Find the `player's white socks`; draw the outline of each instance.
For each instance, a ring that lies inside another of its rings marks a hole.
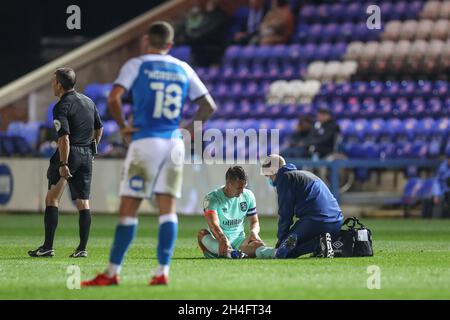
[[[121,267],[122,266],[111,263],[109,263],[107,268],[105,272],[110,278],[120,273],[121,269]]]
[[[169,271],[170,267],[169,265],[159,265],[155,273],[156,276],[160,276],[163,275],[167,276],[169,275]]]
[[[260,247],[258,247],[255,252],[256,258],[263,259],[275,259],[276,249],[274,248],[262,246]]]

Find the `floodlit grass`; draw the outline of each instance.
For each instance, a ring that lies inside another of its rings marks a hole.
[[[89,245],[89,257],[85,259],[67,258],[78,243],[78,217],[66,215],[60,217],[55,244],[56,256],[52,258],[42,258],[34,259],[27,256],[27,251],[40,245],[43,239],[43,217],[39,215],[14,215],[0,214],[0,299],[450,299],[450,221],[438,220],[429,221],[419,220],[363,220],[373,231],[375,256],[370,258],[315,259],[307,257],[290,260],[205,260],[197,246],[196,234],[205,224],[202,217],[180,217],[180,231],[171,268],[170,285],[166,287],[147,287],[152,271],[157,265],[156,254],[157,218],[146,216],[140,218],[138,235],[127,256],[121,277],[121,285],[116,287],[69,290],[66,284],[68,276],[67,267],[74,264],[80,267],[82,280],[88,279],[104,269],[107,262],[117,217],[113,216],[94,216]],[[261,217],[262,238],[270,245],[275,244],[276,218]],[[381,269],[381,290],[370,290],[366,287],[370,275],[366,269],[373,264]]]

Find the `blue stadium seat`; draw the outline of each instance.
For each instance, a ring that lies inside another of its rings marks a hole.
[[[428,103],[427,107],[425,111],[425,115],[429,116],[436,117],[448,114],[448,108],[445,108],[440,98],[433,97],[435,98],[432,98],[428,99]]]
[[[409,141],[413,141],[417,130],[418,122],[417,120],[413,118],[409,118],[404,121],[404,125],[406,137]]]
[[[430,179],[425,179],[422,183],[422,185],[418,193],[418,195],[422,200],[427,199],[429,199],[433,197],[433,191],[436,181],[436,179],[434,178],[428,178]]]
[[[175,57],[183,61],[188,62],[190,61],[191,55],[191,47],[189,46],[180,46],[178,47],[174,47],[170,50],[170,54]]]
[[[407,182],[404,188],[403,195],[403,202],[406,204],[412,204],[416,202],[418,198],[423,185],[423,181],[419,178],[412,178],[407,181]]]

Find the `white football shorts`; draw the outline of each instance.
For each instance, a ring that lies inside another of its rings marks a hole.
[[[128,196],[138,198],[151,198],[153,194],[164,194],[171,195],[176,198],[180,198],[182,185],[183,166],[185,151],[184,140],[175,138],[171,139],[155,138],[151,137],[133,141],[130,145],[124,163],[120,186],[120,196]]]

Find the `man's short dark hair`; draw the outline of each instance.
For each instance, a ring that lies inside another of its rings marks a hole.
[[[239,180],[248,182],[248,176],[244,169],[240,166],[233,166],[229,168],[226,173],[226,181],[234,181]]]
[[[277,0],[277,4],[279,7],[283,7],[289,4],[289,1],[287,0]]]
[[[164,21],[159,21],[152,23],[147,32],[151,46],[158,49],[166,49],[167,45],[173,42],[174,36],[174,30],[172,26],[168,23]]]
[[[58,83],[60,83],[64,90],[69,90],[73,89],[76,83],[76,75],[73,69],[65,67],[66,68],[60,68],[55,71],[56,79]]]

